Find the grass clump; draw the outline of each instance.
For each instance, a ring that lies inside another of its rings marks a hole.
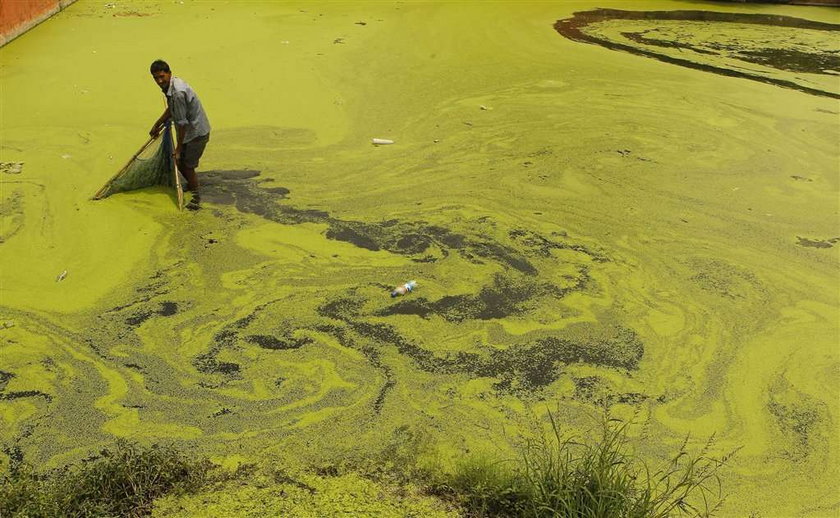
[[[471,457],[458,465],[450,479],[438,489],[460,501],[471,516],[501,517],[628,518],[664,518],[674,516],[712,516],[724,501],[719,472],[731,455],[715,458],[708,455],[713,438],[696,454],[689,454],[687,437],[665,467],[653,471],[631,451],[628,442],[626,422],[605,418],[599,439],[591,443],[578,442],[562,434],[550,413],[552,432],[540,440],[527,443],[519,460],[501,462],[482,457]]]
[[[31,466],[24,464],[13,465],[7,474],[0,477],[0,516],[33,518],[110,516],[131,517],[149,515],[154,499],[169,493],[193,491],[206,484],[212,464],[206,460],[194,460],[172,447],[156,446],[146,447],[119,440],[112,449],[105,449],[98,455],[79,464],[43,474],[36,473]]]

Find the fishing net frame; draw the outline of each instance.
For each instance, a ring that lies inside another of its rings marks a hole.
[[[125,192],[157,185],[162,185],[175,188],[179,211],[184,209],[184,198],[180,175],[177,171],[173,154],[174,146],[171,123],[166,123],[162,131],[157,135],[150,137],[119,171],[98,190],[92,199],[99,200],[120,192]],[[159,139],[161,144],[155,149],[150,146]],[[146,152],[151,148],[152,152]]]

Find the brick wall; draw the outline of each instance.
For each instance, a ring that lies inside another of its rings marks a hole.
[[[0,0],[0,46],[4,45],[16,37],[73,3],[76,0]]]

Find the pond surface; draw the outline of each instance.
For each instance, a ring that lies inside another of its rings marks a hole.
[[[591,428],[605,404],[617,417],[635,418],[639,452],[655,464],[686,437],[697,447],[715,433],[714,455],[741,448],[723,477],[728,498],[722,516],[825,516],[838,508],[838,294],[838,23],[837,9],[688,2],[609,2],[416,4],[284,4],[248,2],[80,2],[0,50],[1,162],[19,164],[0,168],[0,423],[3,464],[22,458],[46,468],[77,460],[118,437],[182,443],[231,462],[286,456],[307,464],[372,453],[408,429],[429,436],[447,457],[483,450],[506,454],[553,411],[570,431]],[[92,203],[89,198],[137,150],[164,105],[147,65],[161,56],[196,89],[214,129],[201,165],[202,209],[180,214],[164,188],[130,192]],[[404,297],[390,298],[392,288],[415,278],[419,288]],[[396,144],[374,147],[371,138],[393,139]]]

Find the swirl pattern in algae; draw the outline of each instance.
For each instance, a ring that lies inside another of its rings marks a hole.
[[[723,516],[824,516],[837,512],[838,421],[838,105],[833,98],[588,45],[561,37],[552,26],[574,15],[565,4],[226,4],[211,2],[108,4],[83,0],[0,50],[3,114],[2,162],[25,162],[21,174],[2,176],[0,439],[6,455],[49,467],[77,460],[115,437],[178,442],[223,459],[257,459],[275,456],[303,463],[365,455],[408,428],[428,432],[447,454],[493,448],[504,452],[551,408],[570,429],[584,426],[602,404],[645,423],[639,451],[653,462],[690,432],[699,445],[714,432],[720,453],[742,446],[724,480],[729,497]],[[166,192],[150,188],[91,203],[87,198],[131,155],[161,105],[145,67],[162,56],[201,94],[215,130],[201,169],[203,208],[195,213],[176,213]],[[714,6],[714,11],[784,16],[837,25],[838,12],[822,8]],[[645,1],[632,4],[639,10],[699,9],[694,3]],[[405,298],[388,298],[390,287],[415,278],[421,287]],[[638,36],[644,44],[682,38],[678,29]],[[691,29],[694,49],[699,33],[729,30],[712,20]],[[756,31],[738,33],[745,48],[761,51]],[[371,147],[370,137],[393,138],[393,146]],[[730,58],[699,53],[706,64]],[[622,32],[620,20],[612,20],[608,30]],[[625,7],[615,0],[596,7]]]

